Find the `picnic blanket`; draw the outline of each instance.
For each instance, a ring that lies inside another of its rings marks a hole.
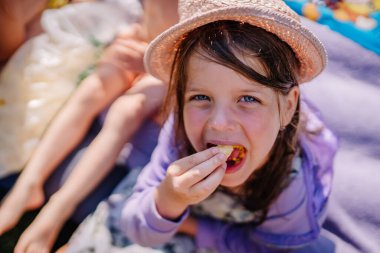
[[[380,64],[380,56],[325,26],[307,19],[302,19],[303,23],[313,31],[325,45],[328,52],[328,62],[327,69],[309,84],[302,85],[302,91],[320,110],[326,122],[338,136],[340,141],[340,147],[337,154],[334,167],[335,173],[332,194],[329,203],[327,218],[324,226],[336,248],[335,253],[346,253],[353,252],[376,253],[380,252],[380,187],[380,118],[379,114],[380,104],[380,80],[379,76]]]
[[[295,11],[300,15],[304,16],[321,24],[326,25],[335,31],[349,38],[364,47],[380,55],[380,0],[329,0],[310,1],[306,0],[285,0],[286,3]]]

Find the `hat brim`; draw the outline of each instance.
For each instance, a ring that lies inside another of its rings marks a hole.
[[[289,45],[292,48],[300,62],[299,83],[308,82],[318,75],[324,68],[327,62],[326,51],[322,44],[312,32],[302,26],[299,20],[293,20],[280,13],[273,12],[269,13],[267,9],[257,6],[251,7],[239,7],[221,8],[203,13],[184,20],[173,26],[154,39],[149,45],[146,52],[144,61],[147,72],[164,81],[168,82],[170,78],[170,74],[175,52],[179,45],[184,35],[200,26],[217,21],[224,20],[231,20],[248,23],[254,26],[260,27],[274,34]]]

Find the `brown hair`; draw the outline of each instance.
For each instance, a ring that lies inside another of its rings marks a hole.
[[[232,69],[247,78],[255,81],[276,91],[279,96],[288,94],[292,87],[297,86],[297,72],[299,68],[299,62],[290,47],[273,34],[268,32],[261,28],[244,23],[233,21],[217,21],[200,27],[184,36],[179,45],[173,63],[168,94],[165,105],[165,109],[174,108],[176,127],[176,139],[180,154],[185,156],[195,152],[185,133],[183,117],[184,97],[188,77],[187,69],[190,56],[196,53],[207,59]],[[299,121],[299,101],[296,111],[292,118],[291,122],[285,129],[280,131],[271,152],[267,163],[255,171],[244,184],[241,199],[245,207],[253,212],[258,211],[259,217],[256,222],[260,224],[265,220],[270,205],[279,195],[283,188],[287,186],[293,158],[296,151],[297,141],[297,128]],[[259,60],[266,72],[265,76],[257,72],[245,62],[240,59],[253,57]]]

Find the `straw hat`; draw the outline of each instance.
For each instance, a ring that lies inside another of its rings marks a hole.
[[[302,26],[298,15],[294,12],[281,0],[179,0],[179,8],[180,22],[167,30],[161,34],[150,43],[145,55],[145,62],[146,70],[154,76],[165,81],[169,81],[170,77],[170,72],[175,52],[184,35],[196,28],[209,23],[220,20],[233,20],[248,23],[254,26],[260,27],[276,35],[288,44],[294,51],[301,64],[300,75],[300,83],[309,81],[319,74],[324,68],[326,64],[326,52],[322,44],[309,30]]]

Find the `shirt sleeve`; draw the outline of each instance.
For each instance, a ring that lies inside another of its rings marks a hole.
[[[178,158],[174,143],[173,132],[173,117],[168,119],[160,133],[158,144],[153,153],[151,160],[142,171],[138,178],[136,185],[130,198],[124,204],[120,217],[121,229],[130,240],[143,246],[154,246],[162,244],[168,241],[176,232],[179,226],[189,213],[188,209],[178,220],[174,221],[168,220],[160,216],[156,208],[154,197],[155,189],[165,177],[167,167]]]

